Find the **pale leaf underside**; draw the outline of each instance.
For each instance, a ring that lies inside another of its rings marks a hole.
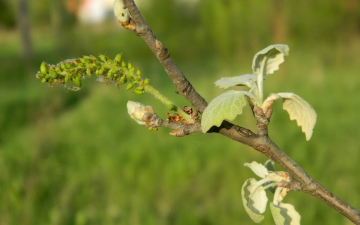
[[[276,205],[272,203],[270,203],[270,207],[272,215],[274,219],[276,225],[300,225],[301,216],[299,214],[294,208],[293,205],[284,203],[280,203],[279,205]]]
[[[284,62],[284,56],[289,54],[289,48],[287,45],[281,44],[277,44],[275,45],[271,45],[260,51],[254,56],[252,67],[254,73],[258,75],[261,70],[263,73],[263,75],[266,75],[274,73],[275,71],[279,69],[279,65],[283,62]]]
[[[265,191],[262,189],[263,192],[262,192],[265,202],[261,205],[263,205],[261,211],[263,212],[259,212],[259,210],[255,209],[254,211],[254,201],[250,199],[250,196],[252,191],[252,187],[254,187],[255,186],[257,182],[255,179],[251,178],[247,180],[246,180],[242,187],[241,192],[242,199],[244,207],[246,211],[252,220],[256,223],[260,223],[264,218],[265,217],[261,214],[265,211],[265,208],[267,203],[267,199]]]
[[[234,86],[246,85],[247,86],[250,88],[252,88],[251,83],[250,85],[250,80],[256,81],[257,77],[256,75],[252,74],[247,74],[243,75],[230,77],[223,77],[216,81],[215,84],[217,86],[221,88],[228,88]]]
[[[291,120],[296,120],[298,125],[302,127],[302,131],[305,133],[306,139],[307,141],[311,138],[315,124],[317,119],[317,115],[315,111],[310,104],[303,99],[299,96],[293,93],[276,93],[283,98],[283,109],[287,111],[289,113],[290,119]]]
[[[220,126],[223,121],[226,120],[231,121],[235,119],[237,115],[242,114],[242,109],[247,103],[243,93],[239,91],[231,90],[218,96],[212,100],[203,112],[202,117],[201,124],[203,133],[207,132],[212,126]]]

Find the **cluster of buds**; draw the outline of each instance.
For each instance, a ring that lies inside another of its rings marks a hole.
[[[144,87],[151,81],[148,79],[140,79],[141,72],[133,67],[131,63],[127,63],[122,60],[122,54],[118,54],[113,60],[104,55],[99,55],[99,57],[89,56],[85,56],[81,58],[71,59],[66,60],[54,65],[52,65],[42,62],[40,66],[40,71],[36,74],[36,78],[41,80],[42,83],[48,83],[51,87],[55,84],[63,85],[67,90],[76,91],[80,89],[82,85],[81,80],[92,75],[96,76],[98,81],[108,83],[108,84],[113,83],[118,87],[126,83],[126,90],[132,89],[134,94],[142,94],[145,92]],[[72,85],[68,86],[71,80]],[[135,84],[138,87],[134,88]]]

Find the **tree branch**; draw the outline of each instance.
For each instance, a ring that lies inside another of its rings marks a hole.
[[[133,0],[124,0],[125,5],[129,11],[131,16],[130,24],[132,21],[134,25],[133,29],[136,34],[142,38],[163,66],[166,72],[169,76],[177,89],[177,92],[189,101],[201,114],[207,105],[207,103],[203,97],[199,95],[190,83],[183,74],[177,65],[172,59],[168,50],[163,45],[155,36],[149,27],[148,27]]]
[[[260,152],[281,165],[290,173],[294,180],[289,184],[291,189],[298,191],[302,191],[320,199],[349,219],[356,224],[360,224],[360,212],[356,209],[337,197],[317,182],[309,175],[294,161],[281,150],[268,136],[267,127],[271,113],[262,111],[254,114],[257,120],[257,134],[245,128],[237,126],[226,121],[223,122],[220,127],[212,127],[209,132],[219,133],[231,139],[249,146]],[[131,29],[144,40],[156,56],[173,82],[179,94],[186,98],[201,114],[207,106],[207,104],[203,97],[199,95],[186,78],[171,57],[169,52],[156,37],[145,22],[133,0],[122,0],[129,11],[131,16]],[[199,124],[196,125],[190,125],[182,130],[190,130],[190,127],[192,126],[191,131],[195,132],[199,130]],[[174,128],[175,124],[161,124],[164,126]]]

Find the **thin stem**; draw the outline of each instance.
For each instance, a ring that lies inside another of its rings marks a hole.
[[[257,78],[258,90],[260,99],[260,103],[259,107],[261,107],[263,102],[263,88],[264,74],[264,70],[263,65],[265,65],[265,62],[264,64],[260,66],[260,70],[257,72],[260,74],[257,74]],[[264,57],[264,61],[268,60],[267,59],[267,57]]]
[[[260,152],[281,165],[298,181],[296,188],[312,195],[320,199],[349,219],[356,224],[360,224],[360,212],[345,202],[334,195],[323,187],[310,176],[294,161],[288,156],[268,137],[266,128],[262,131],[263,135],[257,135],[245,128],[237,126],[224,120],[220,127],[212,127],[209,132],[214,132],[219,133],[231,139],[249,146]],[[185,98],[201,113],[206,108],[207,104],[205,100],[195,90],[172,59],[169,52],[156,38],[145,22],[133,0],[122,0],[128,9],[135,24],[134,30],[147,44],[156,56],[173,82],[179,93]],[[262,103],[263,95],[263,75],[258,76],[258,87]]]
[[[164,104],[173,111],[174,111],[181,116],[186,120],[190,120],[191,118],[191,116],[186,113],[180,108],[177,106],[165,96],[160,93],[160,92],[150,85],[145,85],[144,88],[144,90],[148,93],[152,95],[157,99]]]
[[[158,40],[145,22],[139,10],[133,0],[122,0],[129,11],[133,21],[134,25],[134,32],[144,40],[144,41],[152,51],[163,66],[168,75],[171,79],[177,89],[177,93],[181,95],[191,103],[199,113],[202,113],[207,105],[207,103],[203,97],[199,95],[191,84],[183,74],[177,65],[170,56],[170,53],[166,47]]]

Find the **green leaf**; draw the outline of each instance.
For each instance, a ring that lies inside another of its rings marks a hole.
[[[280,97],[284,99],[283,102],[283,109],[287,111],[288,112],[290,116],[290,120],[296,120],[298,125],[302,127],[302,132],[304,132],[307,140],[311,138],[315,124],[317,119],[317,115],[315,111],[310,104],[303,99],[299,96],[293,93],[277,93]]]
[[[257,191],[258,192],[257,197],[258,195],[260,201],[256,202],[252,199],[250,197],[253,193],[253,189],[256,185],[257,181],[255,179],[251,178],[247,180],[246,180],[242,187],[241,191],[241,195],[244,207],[250,218],[256,223],[260,223],[264,218],[265,217],[261,214],[264,213],[267,202],[267,199],[266,194],[262,186],[259,187]]]
[[[278,70],[281,63],[284,62],[284,56],[289,54],[289,48],[287,45],[281,44],[277,44],[275,45],[271,45],[260,51],[255,55],[253,60],[252,67],[254,73],[258,75],[261,74],[264,76],[270,74],[274,73],[274,71]]]
[[[225,88],[224,89],[234,86],[238,86],[245,85],[249,87],[250,88],[252,88],[257,78],[257,76],[253,74],[247,74],[243,75],[230,77],[223,77],[215,82],[215,85],[221,88]]]
[[[205,133],[213,126],[220,126],[223,120],[227,120],[231,121],[236,118],[237,115],[242,114],[242,109],[246,104],[246,100],[243,93],[239,91],[230,90],[218,96],[211,101],[204,111],[202,115],[202,119],[201,124],[202,128],[202,132]]]
[[[281,203],[278,205],[276,205],[272,203],[270,203],[270,207],[272,215],[274,219],[276,225],[300,225],[301,216],[299,214],[294,208],[293,205],[289,204]]]

